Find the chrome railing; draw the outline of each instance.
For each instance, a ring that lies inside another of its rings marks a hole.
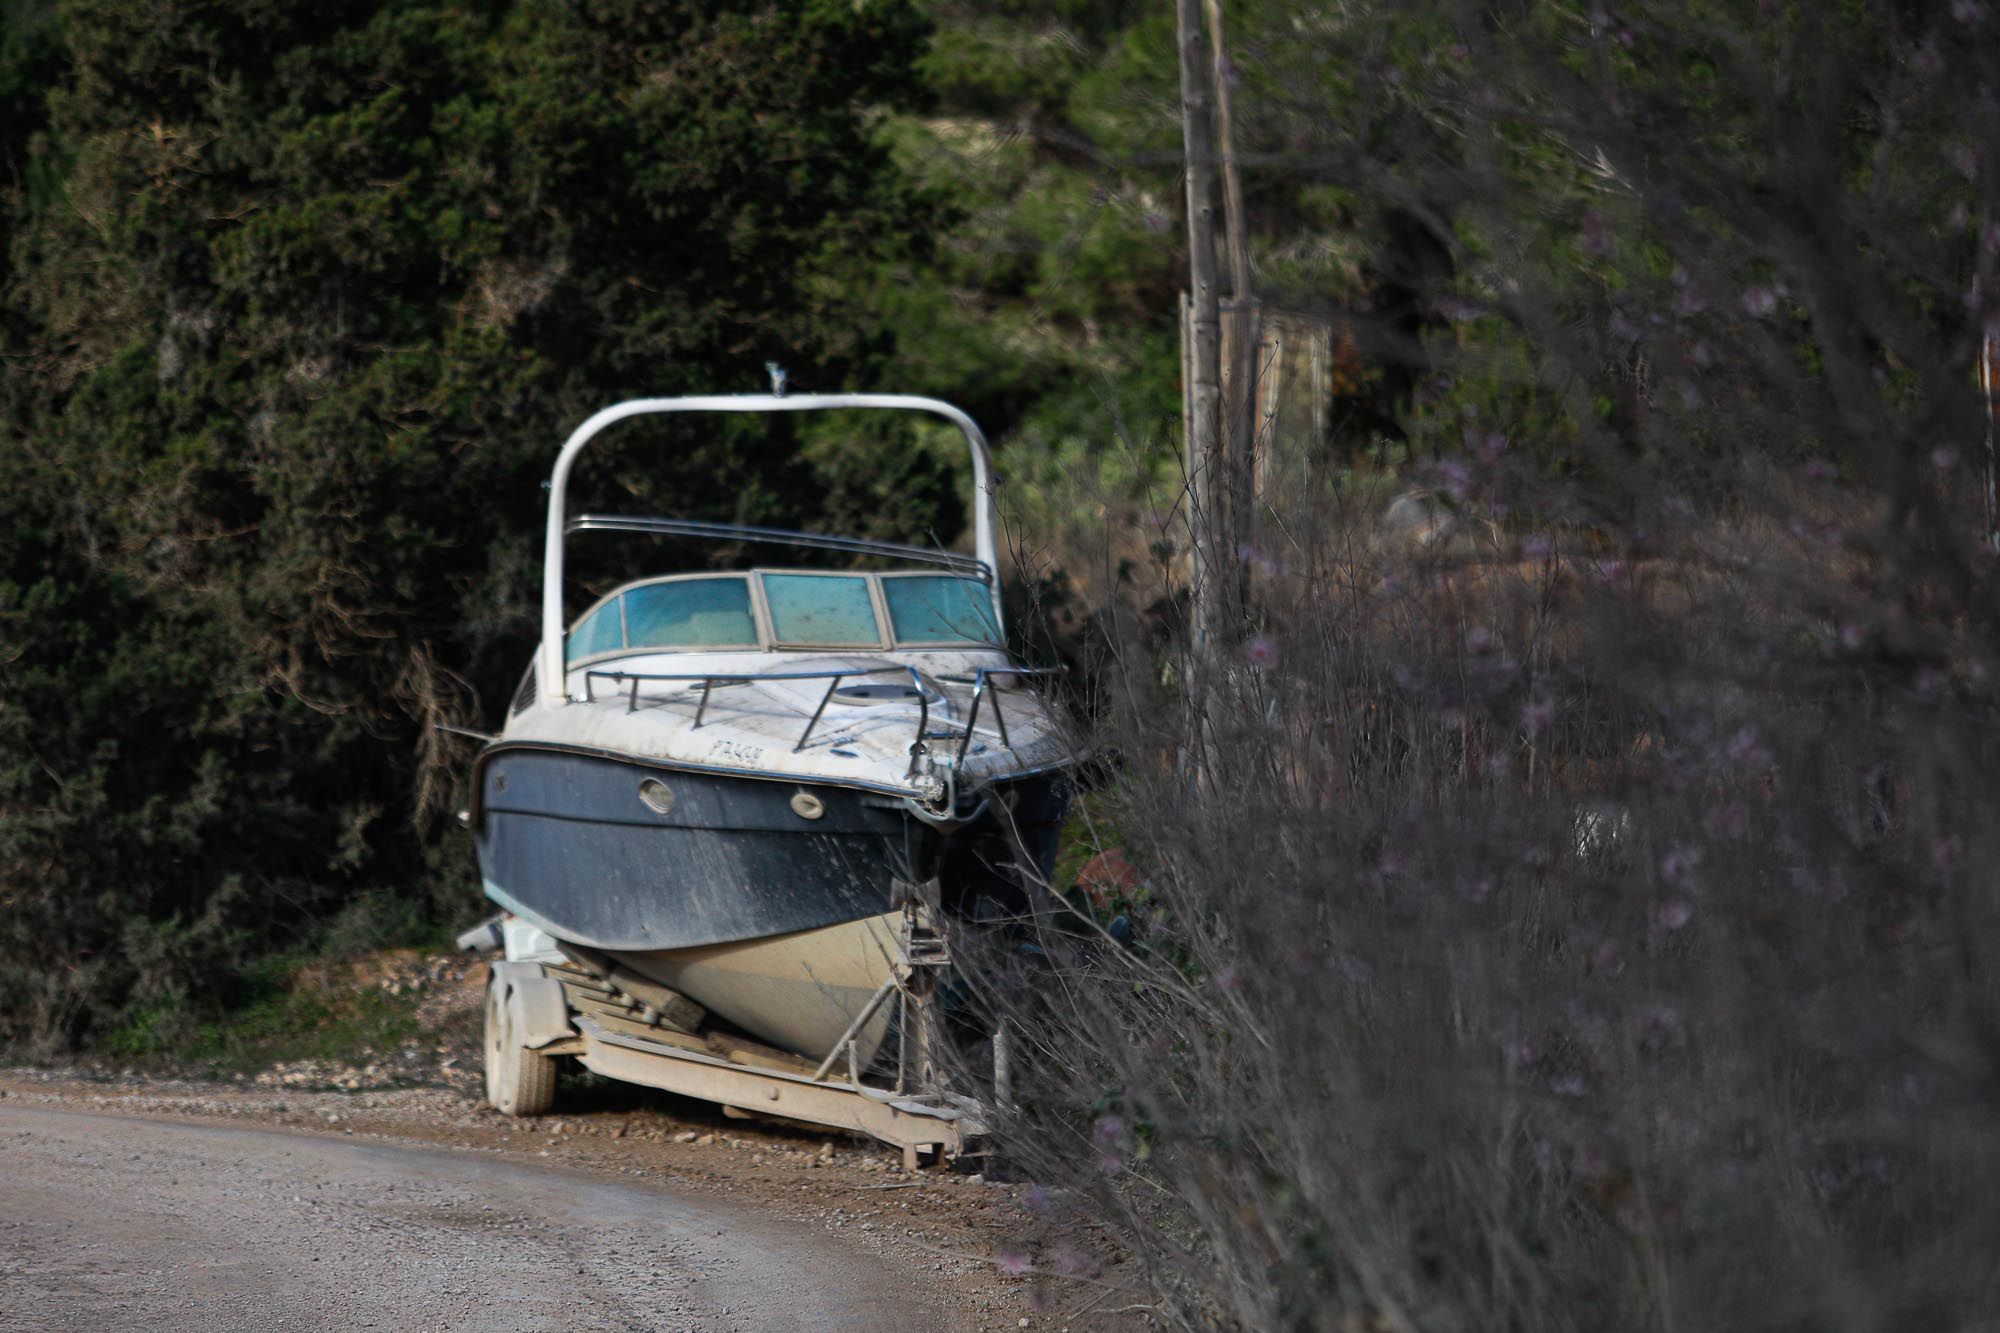
[[[627,690],[627,713],[637,711],[642,683],[685,683],[701,692],[691,730],[701,728],[713,690],[769,682],[826,679],[828,685],[793,748],[795,754],[804,750],[843,681],[885,674],[906,674],[911,682],[919,712],[915,737],[910,747],[911,765],[908,776],[916,776],[928,740],[958,740],[954,766],[964,763],[982,708],[990,698],[995,728],[1002,746],[1012,751],[1001,701],[1000,678],[1053,676],[1064,673],[1065,667],[980,667],[970,675],[936,676],[940,682],[972,686],[971,702],[961,735],[929,733],[931,693],[919,671],[911,665],[892,665],[880,667],[814,671],[743,674],[681,674],[635,673],[611,670],[587,670],[584,674],[585,702],[595,702],[594,681],[608,680]]]

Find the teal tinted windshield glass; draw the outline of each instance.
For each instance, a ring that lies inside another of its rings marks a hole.
[[[881,641],[866,575],[821,575],[763,574],[763,586],[770,611],[775,639],[779,643],[816,646],[877,646]]]
[[[706,648],[756,648],[758,643],[747,578],[740,575],[678,580],[635,587],[624,593],[626,641],[631,648],[693,649]]]
[[[881,580],[896,642],[908,644],[963,643],[991,644],[999,640],[987,587],[979,581],[945,575],[888,576]]]
[[[616,597],[595,611],[570,632],[567,642],[567,659],[571,660],[616,650],[623,646],[619,602]]]

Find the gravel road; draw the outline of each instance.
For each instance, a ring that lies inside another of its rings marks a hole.
[[[323,1329],[941,1329],[962,1326],[947,1288],[923,1285],[840,1236],[753,1208],[556,1166],[321,1135],[24,1106],[0,1103],[0,1327],[12,1329]]]

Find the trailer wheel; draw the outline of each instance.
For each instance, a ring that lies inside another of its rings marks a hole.
[[[485,1073],[487,1102],[501,1113],[516,1116],[535,1116],[550,1110],[555,1099],[557,1058],[523,1046],[515,1035],[509,984],[497,975],[489,982],[485,1012]]]

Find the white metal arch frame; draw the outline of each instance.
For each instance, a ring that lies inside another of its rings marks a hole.
[[[994,531],[990,448],[978,425],[963,410],[940,400],[919,396],[884,394],[801,394],[797,395],[722,395],[628,400],[599,411],[577,427],[564,444],[551,473],[545,556],[541,640],[538,659],[538,691],[543,706],[555,707],[568,702],[563,652],[565,633],[562,599],[567,484],[575,461],[585,446],[606,427],[631,417],[654,414],[751,412],[768,413],[840,409],[879,409],[917,411],[943,417],[958,427],[970,447],[974,474],[974,529],[976,556],[992,574],[991,592],[996,623],[1004,632]]]

